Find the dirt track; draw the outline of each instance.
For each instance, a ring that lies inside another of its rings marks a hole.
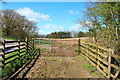
[[[84,63],[79,62],[81,61],[80,60],[74,57],[39,57],[37,61],[33,67],[31,69],[26,75],[25,78],[96,78],[98,77],[92,74],[87,70],[80,65]],[[23,76],[22,73],[19,75],[19,79],[20,78]]]
[[[77,42],[75,41],[71,42],[67,41],[62,41],[62,42],[58,40],[57,42],[58,43],[54,45],[54,49],[53,53],[48,53],[46,52],[41,54],[41,56],[39,56],[37,60],[31,69],[25,74],[24,73],[27,68],[29,68],[29,65],[20,73],[18,77],[21,78],[98,78],[98,76],[94,74],[94,75],[88,70],[82,67],[82,63],[83,64],[85,63],[85,59],[84,61],[83,57],[75,57],[79,54],[74,50],[77,48]]]

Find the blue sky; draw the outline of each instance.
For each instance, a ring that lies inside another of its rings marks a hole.
[[[25,16],[30,20],[32,20],[38,23],[37,24],[39,34],[48,34],[52,32],[59,31],[69,31],[73,30],[77,32],[80,31],[88,31],[85,29],[83,29],[81,25],[77,23],[79,22],[78,19],[82,20],[84,19],[83,14],[83,12],[86,8],[86,4],[88,3],[84,2],[7,2],[7,4],[3,5],[3,9],[10,9],[15,10],[20,14]]]
[[[4,1],[11,2],[95,2],[99,0],[6,0]],[[101,0],[105,2],[107,0]],[[111,0],[113,1],[115,0]]]

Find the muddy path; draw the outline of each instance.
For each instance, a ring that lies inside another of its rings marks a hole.
[[[91,72],[83,67],[82,68],[82,64],[84,64],[84,62],[82,58],[76,57],[78,54],[79,53],[74,50],[77,48],[77,43],[76,41],[72,42],[65,41],[61,42],[58,42],[57,40],[57,44],[53,45],[54,46],[53,53],[49,53],[47,52],[41,53],[41,54],[33,65],[32,62],[24,69],[22,71],[18,76],[18,78],[98,78],[98,76],[93,74],[91,74]],[[28,70],[29,68],[29,71],[26,72],[26,70]],[[30,69],[31,64],[32,66]]]
[[[34,66],[30,69],[28,73],[24,74],[26,69],[25,69],[19,74],[18,78],[97,78],[97,76],[92,74],[87,70],[81,66],[82,62],[81,64],[80,59],[78,61],[76,57],[39,57]],[[28,68],[30,67],[25,67]]]

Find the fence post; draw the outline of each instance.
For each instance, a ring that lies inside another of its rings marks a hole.
[[[26,55],[28,52],[28,38],[25,39],[26,45]]]
[[[99,69],[100,68],[99,63],[100,65],[100,62],[98,58],[99,58],[99,54],[98,54],[96,54],[96,68]],[[98,47],[98,43],[97,42],[96,52],[98,53],[99,49]]]
[[[113,53],[113,49],[112,51],[109,49],[108,62],[108,74],[107,78],[108,78],[112,77],[110,76],[111,72],[111,53]]]
[[[37,50],[39,50],[39,54],[37,55],[40,55],[41,51],[40,53],[40,49]]]
[[[53,39],[53,53],[55,53],[55,42],[54,44],[55,41]]]
[[[32,45],[34,50],[34,38],[32,38],[33,44]]]
[[[3,40],[2,43],[2,68],[4,68],[5,64],[5,40]]]
[[[18,40],[18,55],[20,59],[20,40]]]
[[[51,53],[53,53],[53,40],[51,40]]]
[[[80,47],[81,45],[81,40],[79,38],[78,43],[78,55],[79,55],[81,51]]]

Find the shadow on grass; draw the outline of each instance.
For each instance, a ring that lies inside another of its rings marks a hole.
[[[39,56],[41,55],[37,55],[36,57],[30,60],[27,64],[26,63],[24,67],[22,67],[22,69],[20,71],[18,70],[18,73],[17,73],[12,77],[10,79],[12,80],[17,79],[18,75],[24,70],[24,73],[22,73],[22,77],[21,78],[25,78],[26,74],[30,71],[31,68],[33,67],[36,62]],[[27,67],[27,69],[25,69]],[[28,66],[29,66],[29,67]],[[24,69],[25,69],[25,70]]]

